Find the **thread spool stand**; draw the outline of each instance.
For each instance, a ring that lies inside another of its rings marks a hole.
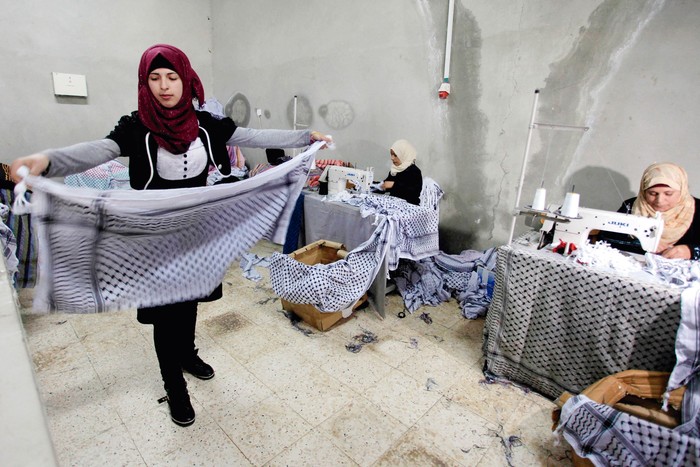
[[[534,93],[534,97],[529,127],[521,170],[515,202],[509,236],[508,245],[512,244],[517,218],[520,214],[533,214],[547,218],[553,217],[563,222],[568,222],[567,218],[557,213],[550,213],[546,211],[534,210],[530,207],[520,208],[521,197],[524,180],[528,162],[533,131],[536,129],[542,129],[558,131],[588,131],[590,128],[586,126],[578,126],[536,122],[537,109],[540,90],[536,89]]]

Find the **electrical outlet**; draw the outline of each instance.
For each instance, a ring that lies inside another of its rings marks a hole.
[[[256,109],[256,113],[258,117],[262,117],[262,109],[258,108]]]

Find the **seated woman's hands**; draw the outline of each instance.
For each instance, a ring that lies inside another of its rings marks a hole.
[[[329,136],[325,135],[320,132],[316,131],[311,131],[310,136],[312,142],[321,141],[323,141],[327,143],[320,149],[324,149],[330,147],[333,143],[333,139]]]
[[[691,259],[691,252],[690,248],[686,245],[675,245],[667,248],[660,252],[661,256],[665,258],[672,259]]]

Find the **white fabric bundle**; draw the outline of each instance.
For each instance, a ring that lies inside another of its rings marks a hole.
[[[72,188],[38,177],[25,177],[33,189],[32,210],[40,246],[39,266],[40,276],[34,299],[34,310],[91,313],[139,307],[149,307],[206,297],[218,286],[232,262],[262,238],[282,243],[297,198],[305,182],[314,154],[324,143],[317,142],[301,155],[256,177],[235,183],[209,187],[144,191],[122,190],[102,191],[84,188]]]

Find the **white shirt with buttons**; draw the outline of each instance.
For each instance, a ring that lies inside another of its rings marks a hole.
[[[160,177],[166,180],[181,180],[195,177],[200,174],[207,168],[208,162],[208,156],[200,137],[192,142],[187,152],[183,154],[173,154],[166,150],[160,147],[158,149],[157,166],[156,170]]]

